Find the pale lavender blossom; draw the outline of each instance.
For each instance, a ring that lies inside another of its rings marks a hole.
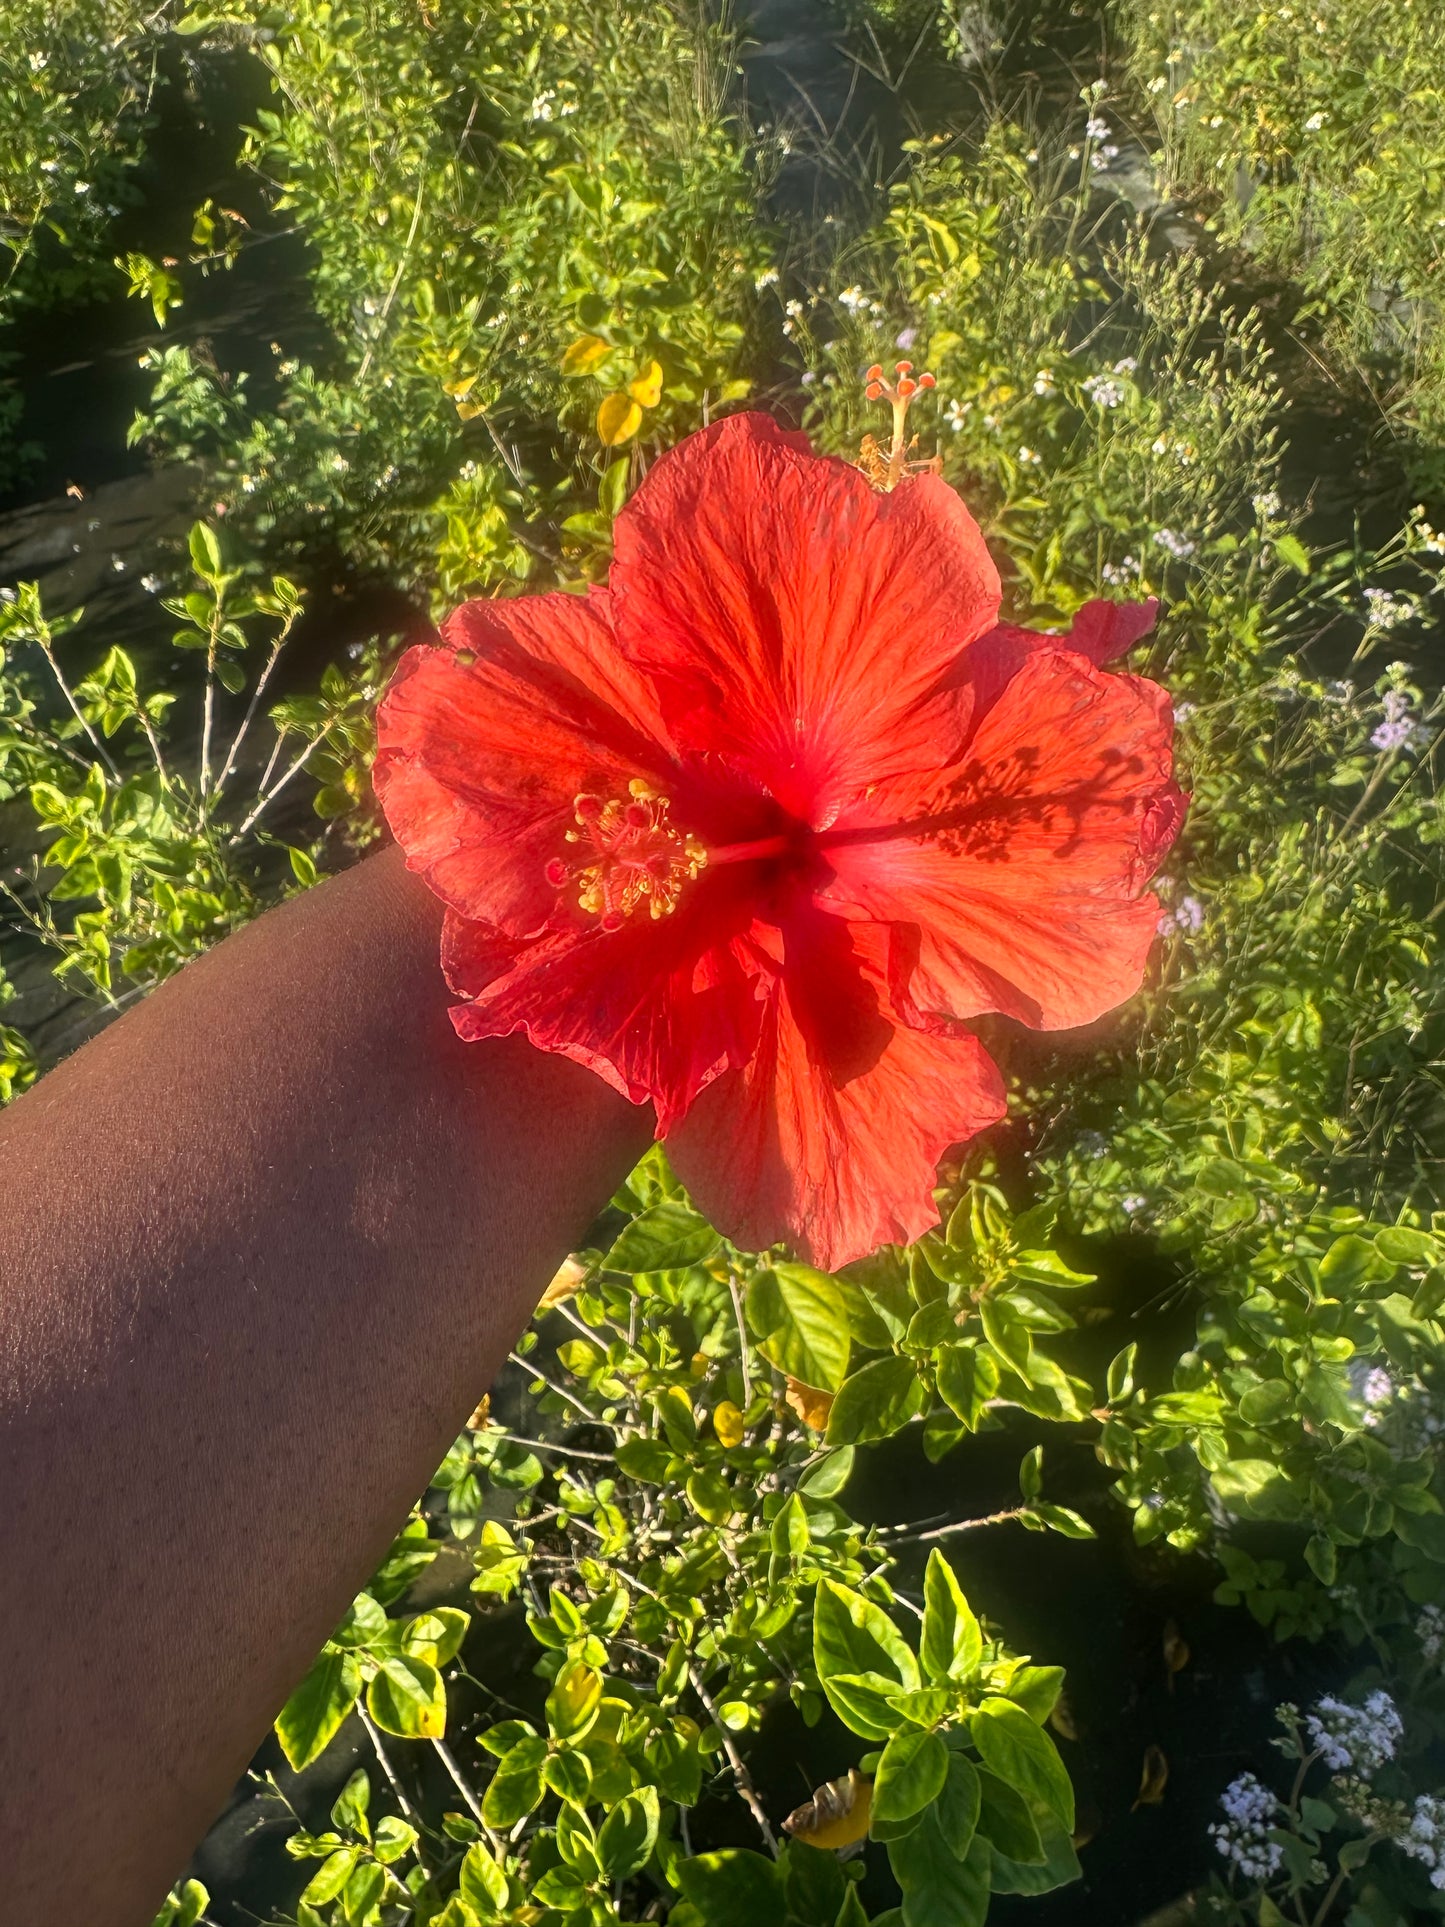
[[[1366,1778],[1393,1758],[1403,1733],[1403,1723],[1391,1696],[1382,1689],[1375,1689],[1360,1707],[1328,1695],[1323,1696],[1305,1722],[1312,1746],[1332,1772],[1352,1772]]]
[[[1225,1818],[1207,1829],[1219,1852],[1247,1879],[1264,1883],[1279,1871],[1283,1861],[1283,1847],[1268,1838],[1280,1806],[1276,1796],[1252,1773],[1240,1774],[1219,1797]]]

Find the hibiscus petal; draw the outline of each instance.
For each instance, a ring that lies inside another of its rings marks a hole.
[[[914,476],[891,494],[879,493],[851,464],[809,455],[803,438],[780,431],[766,416],[745,413],[700,432],[660,459],[615,524],[615,560],[610,578],[620,642],[657,680],[675,738],[750,773],[797,819],[822,828],[852,792],[899,771],[937,763],[957,745],[956,701],[928,702],[960,650],[995,622],[999,580],[976,524],[955,492],[934,475]]]
[[[630,777],[663,773],[669,764],[668,736],[652,690],[616,647],[606,593],[559,595],[466,603],[444,626],[445,648],[418,646],[406,654],[376,715],[378,748],[373,781],[385,815],[413,870],[423,873],[434,892],[460,913],[520,935],[539,928],[555,906],[557,891],[546,879],[546,864],[560,852],[577,794],[589,790],[624,796]]]
[[[1076,613],[1072,627],[1063,633],[1047,633],[1001,622],[971,645],[958,665],[958,676],[972,691],[973,717],[981,718],[1029,657],[1041,651],[1067,650],[1084,656],[1098,667],[1118,659],[1154,627],[1158,608],[1157,598],[1135,603],[1120,603],[1098,598],[1085,603]]]
[[[932,1191],[942,1152],[1001,1119],[1006,1108],[1002,1078],[973,1035],[937,1036],[895,1025],[887,1013],[883,982],[887,932],[814,914],[795,919],[785,931],[785,962],[766,1002],[756,1053],[745,1067],[722,1075],[705,1090],[667,1140],[670,1159],[705,1213],[735,1242],[757,1251],[782,1238],[807,1261],[834,1270],[890,1241],[909,1242],[938,1222]]]
[[[1067,1028],[1090,1022],[1137,991],[1158,920],[1158,902],[1140,891],[1181,824],[1186,801],[1170,778],[1172,723],[1167,695],[1147,680],[1103,673],[1072,654],[1034,652],[980,724],[960,765],[927,788],[916,781],[886,786],[867,801],[874,839],[836,844],[826,852],[835,874],[820,900],[842,914],[896,923],[891,986],[895,1006],[906,1021],[937,1029],[990,1010],[1038,1028]],[[879,835],[891,823],[931,822],[926,834]],[[867,838],[870,825],[860,812],[850,834]]]
[[[760,1017],[756,960],[742,939],[751,914],[732,878],[708,889],[705,900],[657,923],[643,916],[614,931],[564,921],[533,940],[519,940],[450,912],[444,925],[442,964],[451,989],[468,1000],[450,1013],[459,1036],[469,1041],[523,1031],[534,1045],[580,1061],[634,1103],[655,1102],[660,1135],[684,1113],[700,1091],[727,1067],[744,1063],[755,1047]]]

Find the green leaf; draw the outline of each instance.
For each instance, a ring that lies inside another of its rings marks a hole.
[[[625,1798],[609,1813],[600,1830],[597,1846],[598,1856],[604,1876],[611,1882],[624,1880],[641,1871],[650,1857],[656,1843],[660,1814],[657,1790],[646,1786]]]
[[[602,1679],[595,1670],[579,1661],[571,1661],[559,1673],[546,1700],[546,1713],[550,1730],[558,1739],[579,1739],[595,1721],[602,1697]]]
[[[1069,1776],[1052,1742],[1023,1709],[1010,1701],[993,1695],[984,1699],[972,1716],[970,1734],[987,1768],[1027,1797],[1036,1798],[1054,1814],[1069,1833],[1074,1827],[1074,1795]]]
[[[602,1261],[604,1269],[628,1273],[651,1272],[685,1267],[704,1262],[720,1249],[721,1237],[699,1214],[680,1202],[664,1202],[640,1214],[623,1230]]]
[[[214,578],[222,573],[222,558],[217,538],[213,530],[202,521],[192,525],[189,535],[189,551],[193,567],[199,576]]]
[[[798,1491],[819,1499],[836,1497],[846,1486],[854,1468],[855,1454],[850,1445],[825,1453],[798,1481]]]
[[[275,1731],[289,1765],[299,1772],[321,1755],[360,1696],[362,1681],[361,1666],[352,1652],[328,1646],[282,1709],[275,1722]]]
[[[422,1659],[437,1667],[445,1666],[455,1657],[465,1637],[471,1622],[468,1614],[458,1609],[442,1607],[416,1616],[407,1623],[402,1634],[402,1649],[407,1655]]]
[[[896,1684],[884,1674],[867,1672],[855,1674],[833,1673],[824,1683],[824,1692],[835,1713],[853,1731],[866,1738],[878,1740],[885,1739],[904,1722],[905,1715],[893,1705],[892,1695],[898,1691]]]
[[[364,1768],[359,1768],[351,1775],[331,1808],[331,1819],[334,1826],[343,1830],[359,1833],[365,1838],[370,1839],[370,1829],[367,1817],[371,1790],[369,1776]]]
[[[353,1845],[334,1852],[324,1861],[302,1891],[300,1900],[313,1907],[326,1906],[340,1894],[357,1865],[361,1850]]]
[[[1287,532],[1273,534],[1272,541],[1277,558],[1300,575],[1307,575],[1310,570],[1310,559],[1308,551],[1296,536]]]
[[[462,1899],[482,1920],[491,1920],[500,1916],[508,1901],[509,1885],[506,1875],[484,1843],[478,1842],[469,1848],[461,1864],[459,1880],[459,1892]]]
[[[982,1654],[981,1628],[950,1566],[936,1547],[930,1553],[925,1575],[925,1609],[919,1653],[924,1673],[931,1681],[967,1680],[977,1668]]]
[[[902,1919],[905,1927],[982,1927],[988,1911],[990,1850],[986,1841],[975,1836],[962,1858],[954,1853],[934,1811],[928,1811],[921,1822],[904,1840],[888,1845],[890,1863],[903,1895]]]
[[[862,1596],[830,1579],[819,1581],[814,1606],[814,1661],[819,1677],[824,1683],[834,1674],[878,1674],[912,1691],[922,1683],[913,1653],[882,1609]]]
[[[1050,1814],[1037,1806],[1032,1812],[1039,1836],[1039,1855],[1034,1859],[1015,1861],[1002,1854],[995,1844],[993,1853],[990,1884],[993,1892],[1034,1896],[1049,1892],[1082,1876],[1082,1869],[1070,1836]]]
[[[728,1848],[677,1862],[674,1875],[686,1899],[696,1908],[702,1927],[757,1927],[782,1920],[786,1906],[782,1871],[773,1861],[748,1850]]]
[[[1056,1666],[1023,1666],[1009,1681],[1007,1697],[1024,1709],[1037,1725],[1044,1725],[1060,1697],[1065,1676],[1063,1668]]]
[[[1291,1520],[1299,1516],[1300,1497],[1293,1483],[1273,1460],[1237,1459],[1211,1474],[1212,1483],[1222,1502],[1243,1517],[1257,1519]]]
[[[980,1803],[977,1827],[988,1838],[997,1852],[1015,1864],[1041,1864],[1045,1857],[1040,1830],[1029,1802],[1012,1786],[985,1769],[977,1771]]]
[[[400,1858],[414,1847],[418,1837],[417,1830],[412,1824],[394,1815],[386,1815],[377,1825],[373,1849],[378,1861],[387,1866]]]
[[[962,1857],[967,1851],[978,1825],[982,1796],[979,1773],[971,1760],[957,1748],[949,1748],[946,1780],[937,1805],[938,1820],[946,1839],[957,1856]]]
[[[1027,1384],[1031,1377],[1030,1365],[1032,1346],[1031,1335],[1028,1328],[1005,1296],[995,1293],[982,1298],[978,1308],[985,1335],[994,1351]]]
[[[439,1738],[446,1732],[446,1689],[437,1668],[423,1659],[404,1654],[384,1659],[367,1690],[367,1709],[378,1728],[404,1738]]]
[[[948,1751],[936,1733],[906,1727],[889,1738],[878,1767],[872,1802],[872,1814],[882,1821],[893,1822],[910,1819],[934,1801],[942,1789],[947,1772]]]
[[[897,1355],[868,1363],[846,1380],[834,1399],[827,1426],[826,1439],[829,1444],[855,1444],[886,1437],[899,1430],[922,1409],[925,1393],[914,1364],[908,1357]]]
[[[937,1384],[939,1395],[969,1430],[976,1430],[998,1388],[1000,1374],[993,1356],[975,1346],[955,1345],[940,1352],[937,1363]]]
[[[835,1279],[806,1265],[779,1263],[751,1288],[748,1301],[749,1316],[766,1319],[768,1326],[758,1348],[779,1370],[806,1385],[833,1393],[842,1385],[847,1370],[851,1341],[845,1294]]]
[[[850,1888],[835,1853],[792,1838],[784,1846],[781,1857],[790,1927],[835,1927]]]
[[[547,1743],[539,1736],[530,1736],[521,1740],[503,1756],[483,1799],[483,1816],[488,1826],[500,1831],[507,1831],[536,1807],[543,1796],[542,1767],[547,1757]]]

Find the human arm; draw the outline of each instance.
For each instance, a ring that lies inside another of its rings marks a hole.
[[[9,1665],[0,1740],[0,1852],[8,1927],[144,1927],[291,1689],[368,1576],[526,1321],[549,1277],[645,1145],[651,1120],[578,1066],[513,1039],[463,1046],[451,1031],[436,958],[441,909],[391,850],[258,920],[165,984],[0,1116],[0,1619]]]

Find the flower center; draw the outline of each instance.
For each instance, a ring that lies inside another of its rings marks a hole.
[[[632,779],[626,800],[581,793],[574,800],[575,829],[566,832],[566,841],[578,847],[575,859],[553,858],[546,867],[547,880],[556,888],[575,888],[577,903],[584,913],[598,918],[604,930],[615,931],[645,903],[654,920],[673,912],[684,886],[700,873],[709,859],[700,841],[670,823],[670,800],[641,779]]]

